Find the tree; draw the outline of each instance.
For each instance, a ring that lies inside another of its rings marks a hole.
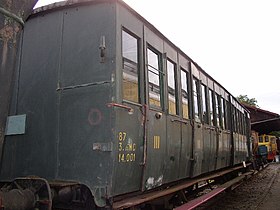
[[[268,134],[273,135],[277,137],[280,137],[280,131],[273,131]]]
[[[242,103],[246,104],[251,106],[258,107],[257,102],[258,101],[254,98],[250,98],[246,95],[240,95],[236,97],[239,102]]]

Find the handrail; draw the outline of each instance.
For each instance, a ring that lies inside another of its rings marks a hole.
[[[107,103],[107,106],[110,107],[117,107],[122,108],[128,110],[128,112],[133,112],[133,108],[130,107],[122,104],[114,103]]]

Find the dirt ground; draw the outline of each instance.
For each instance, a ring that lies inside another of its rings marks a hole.
[[[276,210],[280,210],[280,163],[271,163],[264,169],[256,174],[234,190],[226,193],[219,198],[217,202],[213,203],[211,207],[208,206],[207,209],[216,210]]]

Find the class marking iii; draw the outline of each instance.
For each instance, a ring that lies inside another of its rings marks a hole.
[[[160,149],[160,136],[154,136],[153,141],[154,145],[154,149]]]

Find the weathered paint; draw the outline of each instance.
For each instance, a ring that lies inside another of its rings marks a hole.
[[[30,17],[25,25],[20,54],[21,61],[16,73],[15,83],[17,87],[13,93],[11,114],[26,114],[27,129],[24,135],[10,136],[6,137],[2,163],[1,178],[7,180],[32,174],[43,177],[49,180],[75,180],[88,186],[92,191],[99,205],[103,205],[105,194],[110,194],[111,183],[113,148],[114,146],[112,142],[113,137],[112,124],[114,120],[114,107],[108,107],[108,103],[112,102],[112,89],[111,76],[115,66],[115,29],[114,14],[115,8],[113,3],[101,3],[103,4],[80,6],[76,9],[71,7],[59,10],[47,11],[44,15],[36,14]],[[100,63],[99,45],[101,36],[106,36],[106,58],[104,63]]]
[[[1,10],[0,15],[0,73],[0,82],[1,86],[0,91],[0,148],[0,163],[2,159],[3,142],[4,144],[5,132],[6,120],[9,113],[10,103],[12,91],[16,60],[17,51],[19,46],[19,38],[21,33],[22,27],[22,22],[18,20],[24,20],[28,17],[37,1],[38,0],[25,0],[21,1],[1,0],[0,3]]]
[[[152,189],[158,186],[161,186],[163,182],[163,175],[160,175],[160,176],[156,178],[152,177],[149,177],[146,182],[146,186],[145,186],[147,190]]]
[[[215,169],[217,149],[216,127],[211,127],[206,131],[203,123],[195,122],[191,107],[189,120],[185,120],[180,116],[170,116],[165,106],[158,108],[149,106],[146,61],[146,50],[148,43],[164,55],[166,51],[164,47],[168,41],[150,25],[138,16],[134,15],[114,1],[92,1],[95,5],[90,3],[73,5],[54,10],[44,11],[31,17],[26,25],[21,51],[20,76],[16,78],[17,87],[12,100],[14,108],[12,112],[27,114],[27,133],[22,136],[9,136],[5,149],[1,178],[5,179],[33,174],[44,177],[50,180],[69,180],[84,184],[90,188],[97,206],[104,206],[107,199],[121,194],[154,188],[164,184],[193,176]],[[139,92],[140,98],[139,103],[132,103],[122,99],[122,74],[121,31],[123,26],[136,35],[141,41],[139,49],[140,88]],[[106,37],[106,49],[104,63],[100,63],[100,37]],[[207,166],[209,153],[212,159],[211,163],[213,168]],[[172,45],[177,53],[184,54],[178,49]],[[208,132],[208,139],[204,138],[204,132]],[[168,104],[165,96],[163,104]],[[191,98],[189,104],[194,103]],[[40,32],[40,36],[35,35]]]

